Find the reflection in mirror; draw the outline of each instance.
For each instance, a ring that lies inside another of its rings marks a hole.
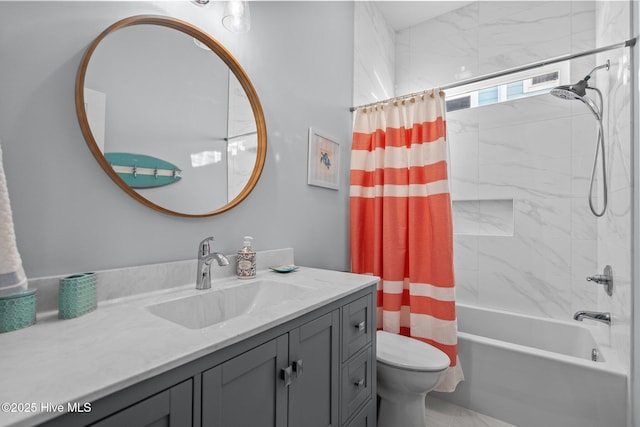
[[[250,177],[255,163],[257,153],[258,143],[255,121],[247,96],[236,77],[229,72],[229,99],[227,135],[228,171],[227,175],[228,181],[228,197],[231,201],[239,195]]]
[[[88,144],[105,170],[118,184],[143,203],[164,212],[185,216],[207,216],[227,210],[246,197],[257,181],[263,165],[266,146],[266,131],[259,101],[246,75],[231,55],[208,36],[186,23],[168,18],[152,17],[135,17],[116,31],[111,27],[96,40],[86,55],[86,68],[81,67],[76,88],[82,87],[82,110],[78,114]],[[194,36],[200,43],[194,44]]]

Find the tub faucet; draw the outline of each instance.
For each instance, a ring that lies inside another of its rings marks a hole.
[[[225,266],[229,264],[228,259],[223,254],[215,252],[211,253],[211,244],[215,238],[211,236],[206,238],[200,242],[198,252],[198,260],[196,282],[196,289],[202,290],[211,288],[211,264],[213,260],[216,260],[219,266]]]
[[[597,321],[610,325],[611,323],[611,317],[610,313],[606,312],[581,311],[580,311],[577,311],[574,316],[574,320],[581,321],[585,318],[591,319]]]

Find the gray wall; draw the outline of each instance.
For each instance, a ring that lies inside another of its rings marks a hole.
[[[0,2],[0,136],[19,249],[28,278],[194,258],[199,240],[208,235],[216,235],[215,249],[228,254],[238,250],[244,234],[254,235],[256,250],[293,246],[297,264],[342,270],[348,269],[348,172],[351,125],[350,107],[352,94],[353,6],[348,2],[251,2],[252,28],[248,34],[234,35],[221,28],[221,3],[202,7],[190,2],[73,2]],[[78,65],[88,44],[106,27],[122,17],[148,13],[177,17],[199,26],[227,46],[247,71],[260,97],[265,112],[268,135],[268,157],[259,183],[247,199],[234,209],[214,217],[197,219],[175,217],[150,210],[124,193],[103,173],[87,148],[78,126],[74,104],[74,84]],[[340,192],[306,185],[308,129],[311,125],[340,142],[343,157]]]

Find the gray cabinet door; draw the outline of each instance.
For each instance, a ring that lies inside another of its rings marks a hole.
[[[100,421],[92,425],[92,427],[120,427],[124,426],[141,427],[184,427],[192,425],[192,380],[188,380],[169,389],[150,397]]]
[[[283,370],[287,368],[288,338],[285,334],[236,357],[203,373],[202,378],[202,427],[287,427],[287,387],[282,376]]]
[[[317,427],[338,426],[339,364],[339,310],[336,310],[293,330],[289,334],[289,361],[292,368],[292,380],[289,392],[289,426],[302,427]]]

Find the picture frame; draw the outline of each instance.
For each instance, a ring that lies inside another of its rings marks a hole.
[[[308,135],[308,185],[318,186],[335,190],[339,190],[340,186],[340,147],[339,143],[324,135],[315,128],[310,127]]]

